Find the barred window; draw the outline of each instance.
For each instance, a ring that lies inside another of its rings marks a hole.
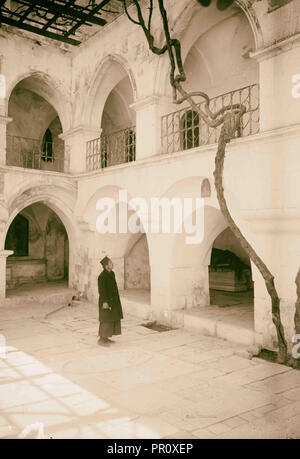
[[[182,149],[184,150],[200,146],[199,145],[199,136],[200,132],[199,119],[199,114],[193,110],[189,110],[185,112],[181,119],[182,144]]]
[[[44,135],[42,145],[42,154],[41,159],[46,162],[53,162],[53,142],[51,130],[47,129]]]

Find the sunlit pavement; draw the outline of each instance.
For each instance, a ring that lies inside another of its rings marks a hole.
[[[287,367],[255,359],[249,360],[243,347],[226,341],[180,330],[173,330],[160,333],[141,326],[142,320],[128,315],[122,322],[123,334],[115,338],[116,343],[107,348],[97,345],[98,315],[97,307],[86,303],[74,307],[65,307],[56,312],[54,307],[45,305],[5,307],[0,308],[0,428],[0,438],[101,438],[106,439],[143,438],[300,438],[300,372]],[[6,339],[6,350],[2,345]]]

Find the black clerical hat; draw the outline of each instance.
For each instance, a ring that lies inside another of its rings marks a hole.
[[[107,265],[109,260],[111,260],[106,256],[99,262],[102,264],[103,268]]]

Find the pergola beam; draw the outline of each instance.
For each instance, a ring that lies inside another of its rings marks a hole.
[[[78,5],[75,0],[16,0],[17,7],[12,8],[10,4],[7,0],[0,0],[0,28],[2,23],[21,29],[73,45],[78,45],[82,42],[75,38],[70,38],[76,35],[76,31],[82,26],[90,26],[94,25],[103,26],[107,24],[107,20],[101,17],[101,9],[111,2],[111,0],[104,0],[97,2],[90,3],[86,6]],[[122,10],[110,13],[122,14]]]
[[[59,15],[64,18],[70,18],[79,21],[85,22],[89,22],[98,25],[103,26],[108,22],[101,18],[96,18],[88,13],[85,13],[76,8],[71,8],[68,6],[59,5],[48,1],[49,0],[37,1],[39,0],[34,0],[34,5],[44,10],[44,11]],[[19,2],[19,3],[28,5],[29,7],[33,6],[31,1],[24,0]],[[100,9],[99,4],[96,8]]]
[[[19,22],[9,18],[2,16],[0,16],[0,21],[9,25],[29,31],[43,36],[64,42],[76,46],[80,44],[81,42],[77,40],[67,37],[63,35],[53,33],[46,30],[26,24],[22,23],[20,26]]]

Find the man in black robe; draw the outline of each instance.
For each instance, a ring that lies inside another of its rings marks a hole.
[[[117,284],[115,278],[115,273],[112,271],[113,267],[113,263],[108,257],[104,257],[100,262],[104,268],[98,279],[98,284],[99,300],[98,304],[99,308],[99,319],[100,323],[98,336],[100,337],[97,343],[104,346],[108,346],[115,342],[109,338],[113,335],[121,335],[121,324],[120,320],[123,318],[123,314]]]

